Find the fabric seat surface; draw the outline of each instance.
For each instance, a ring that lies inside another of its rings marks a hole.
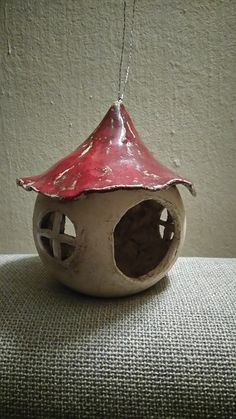
[[[167,277],[149,290],[131,297],[115,299],[101,299],[88,297],[74,292],[50,278],[38,257],[33,255],[4,255],[0,259],[0,418],[100,418],[123,419],[138,418],[142,419],[161,418],[236,418],[234,402],[235,394],[235,311],[236,259],[179,258]]]

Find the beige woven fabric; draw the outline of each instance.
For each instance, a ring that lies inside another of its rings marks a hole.
[[[0,263],[0,418],[96,418],[121,419],[138,418],[142,419],[161,418],[234,418],[236,414],[234,407],[235,385],[235,373],[234,360],[236,260],[230,259],[180,258],[167,277],[151,289],[133,297],[118,299],[97,299],[80,295],[49,279],[44,267],[36,256],[2,256]]]

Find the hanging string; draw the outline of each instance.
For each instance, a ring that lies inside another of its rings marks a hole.
[[[129,50],[128,61],[125,76],[123,83],[123,90],[122,87],[122,72],[124,57],[125,40],[126,30],[126,0],[124,0],[123,15],[123,26],[122,43],[121,56],[120,60],[119,73],[118,96],[118,101],[122,101],[124,96],[125,91],[129,76],[130,67],[133,49],[133,32],[134,28],[135,12],[136,0],[133,0],[131,26],[129,44]]]

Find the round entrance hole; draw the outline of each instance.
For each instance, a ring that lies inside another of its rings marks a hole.
[[[146,274],[155,269],[163,259],[167,253],[169,249],[174,236],[174,221],[168,210],[155,200],[150,199],[141,202],[128,210],[120,220],[116,226],[114,232],[114,253],[116,265],[122,273],[129,277],[137,278]]]

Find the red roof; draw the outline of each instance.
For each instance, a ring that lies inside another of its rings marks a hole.
[[[163,190],[173,185],[182,184],[186,186],[194,196],[195,192],[191,182],[178,175],[157,161],[140,139],[138,134],[123,104],[116,102],[111,107],[100,124],[90,136],[74,151],[41,174],[34,176],[23,177],[17,180],[17,184],[28,190],[33,190],[54,198],[67,199],[76,199],[81,193],[91,191],[107,191],[121,189],[134,189]]]

